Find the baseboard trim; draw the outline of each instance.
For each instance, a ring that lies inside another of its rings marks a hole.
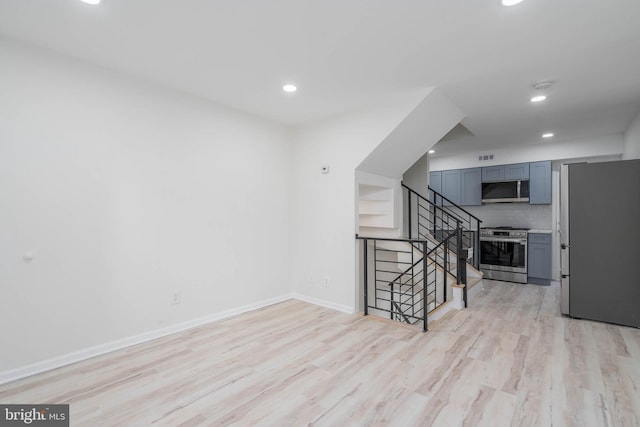
[[[345,313],[350,314],[355,314],[355,309],[351,306],[340,304],[335,303],[330,301],[319,299],[305,295],[296,293],[291,294],[291,298],[310,303],[316,305],[331,309]]]
[[[271,305],[295,298],[323,306],[327,305],[314,302],[308,299],[304,299],[293,294],[287,294],[267,299],[203,317],[183,322],[160,329],[154,330],[137,335],[113,341],[52,358],[10,370],[0,372],[0,384],[4,384],[40,373],[109,353],[149,341],[213,322],[231,317]],[[335,304],[333,308],[342,312]]]

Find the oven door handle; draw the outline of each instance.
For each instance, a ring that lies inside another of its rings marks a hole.
[[[515,238],[512,239],[508,238],[480,238],[480,242],[484,241],[489,242],[507,242],[520,243],[526,245],[527,243],[527,239]]]

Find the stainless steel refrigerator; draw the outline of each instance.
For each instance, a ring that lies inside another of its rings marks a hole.
[[[640,327],[640,159],[597,163],[582,163],[563,165],[561,172],[560,216],[561,266],[562,281],[561,286],[561,313],[574,317],[636,327]]]

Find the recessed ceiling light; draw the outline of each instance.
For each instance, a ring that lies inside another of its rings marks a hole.
[[[96,5],[100,3],[102,1],[100,0],[80,0],[83,2],[90,5]]]
[[[430,154],[436,153],[435,152],[435,150],[432,149],[427,152]]]
[[[530,99],[530,101],[536,103],[536,102],[540,102],[545,100],[548,98],[544,95],[538,95],[540,96],[535,96]]]
[[[292,93],[297,91],[297,87],[295,85],[289,84],[287,84],[283,86],[282,89],[286,92]]]
[[[543,134],[542,133],[542,138],[550,138],[554,136],[554,133],[550,132],[548,132]]]
[[[522,2],[524,0],[502,0],[501,2],[503,6],[511,6],[516,5]]]

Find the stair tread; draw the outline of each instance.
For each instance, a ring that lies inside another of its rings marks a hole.
[[[469,289],[476,285],[477,283],[481,282],[483,278],[481,277],[467,277],[467,289]]]
[[[482,278],[484,275],[484,273],[476,268],[472,265],[468,263],[467,262],[467,266],[468,272],[470,269],[473,273],[477,274],[478,277]]]

